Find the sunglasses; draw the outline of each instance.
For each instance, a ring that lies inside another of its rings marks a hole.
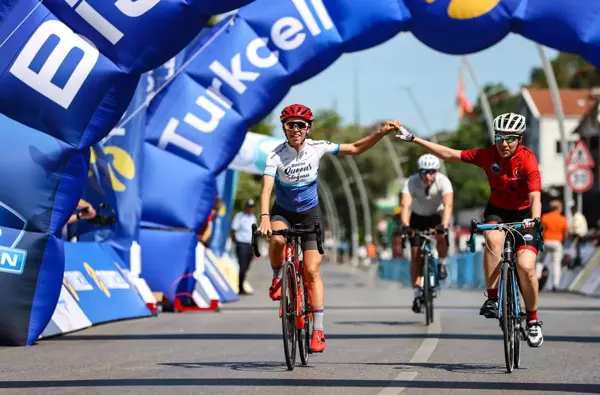
[[[427,174],[434,174],[438,171],[434,169],[419,169],[418,171],[419,173],[424,175]]]
[[[507,141],[508,143],[512,143],[516,141],[520,138],[520,136],[510,135],[495,135],[494,138],[495,142],[499,142],[500,143],[504,141]]]
[[[294,130],[305,130],[311,127],[310,123],[303,121],[289,121],[284,123],[284,128],[289,131]]]

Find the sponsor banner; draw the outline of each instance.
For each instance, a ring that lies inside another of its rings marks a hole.
[[[148,309],[143,299],[121,270],[124,265],[122,261],[118,260],[116,255],[106,250],[109,246],[96,243],[78,242],[80,243],[65,243],[65,253],[66,261],[64,277],[64,285],[79,305],[92,324],[124,319],[151,316],[151,312]]]
[[[80,307],[77,301],[65,285],[63,285],[56,308],[50,322],[40,337],[43,338],[62,334],[86,328],[92,326],[91,322]]]

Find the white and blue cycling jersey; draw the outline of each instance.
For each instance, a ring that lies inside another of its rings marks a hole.
[[[279,145],[271,152],[267,159],[263,175],[275,177],[276,204],[285,210],[295,212],[302,212],[310,209],[318,205],[317,182],[320,159],[326,154],[332,154],[337,155],[341,146],[324,140],[316,141],[306,138],[304,146],[299,152],[286,142]]]

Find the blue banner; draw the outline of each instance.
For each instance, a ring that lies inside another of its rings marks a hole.
[[[91,323],[94,324],[130,318],[145,317],[152,315],[145,302],[136,289],[129,281],[126,274],[122,272],[124,265],[108,244],[80,242],[76,243],[65,243],[65,252],[66,262],[64,274],[64,284]]]
[[[114,129],[102,142],[104,154],[109,158],[109,171],[112,190],[115,195],[115,203],[113,207],[117,214],[117,220],[114,236],[111,240],[111,244],[120,251],[129,250],[132,241],[137,240],[139,233],[139,225],[141,218],[141,195],[142,191],[141,184],[142,177],[144,145],[143,141],[146,123],[146,105],[147,80],[143,74],[132,101],[118,127]]]

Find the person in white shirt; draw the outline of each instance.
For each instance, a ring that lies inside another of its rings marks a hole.
[[[405,182],[401,199],[401,223],[405,229],[409,228],[415,230],[428,230],[433,228],[437,229],[436,244],[439,258],[438,273],[440,280],[444,280],[448,276],[445,263],[448,252],[446,237],[451,219],[453,206],[453,190],[452,185],[448,177],[439,172],[440,166],[440,161],[435,155],[425,154],[418,159],[418,173],[408,178]],[[421,302],[422,264],[419,251],[420,239],[417,235],[410,239],[411,251],[411,279],[414,291],[414,299],[412,309],[415,313],[421,313]]]
[[[254,200],[250,199],[246,203],[244,211],[237,213],[233,219],[231,229],[231,240],[235,243],[236,253],[240,267],[239,270],[239,295],[245,295],[248,293],[243,286],[251,262],[253,258],[253,252],[251,243],[252,237],[252,225],[256,223],[256,218],[254,212],[255,204]]]
[[[581,212],[577,210],[577,206],[573,203],[571,207],[572,217],[572,221],[571,232],[575,235],[581,238],[581,237],[585,236],[588,232],[588,226],[587,221],[585,217]]]

